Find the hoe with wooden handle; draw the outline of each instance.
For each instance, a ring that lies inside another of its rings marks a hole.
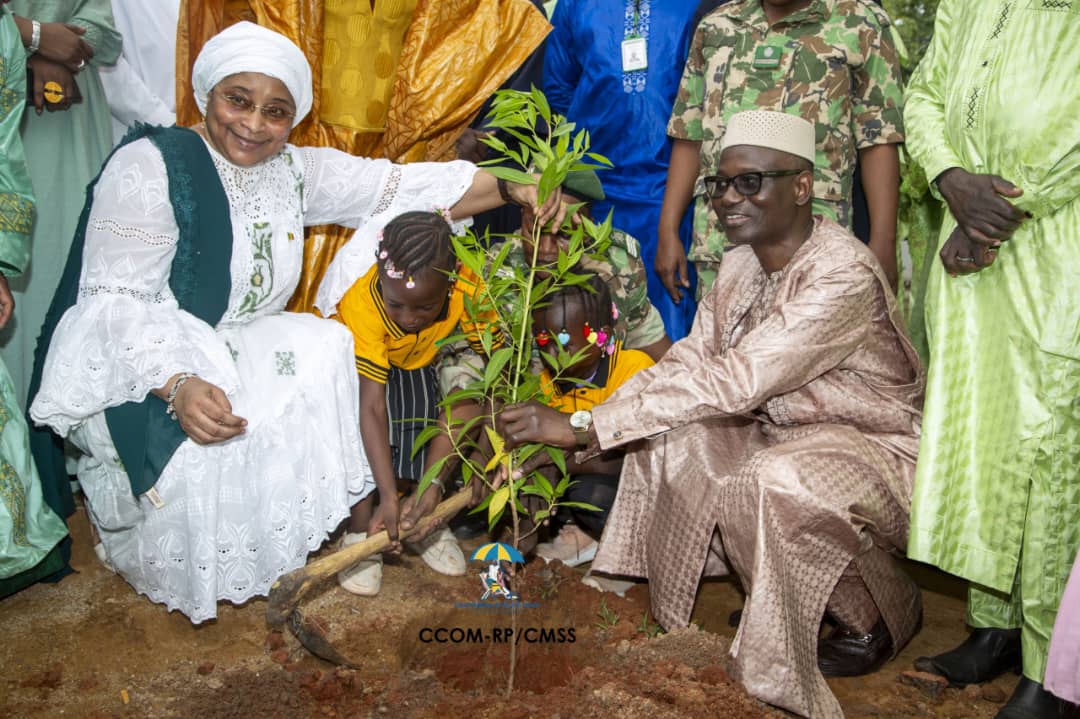
[[[329,641],[326,628],[316,621],[304,617],[298,604],[314,587],[355,563],[387,548],[391,544],[387,532],[383,531],[360,542],[341,549],[280,577],[271,587],[268,598],[267,621],[271,629],[280,630],[285,623],[304,647],[314,655],[336,664],[352,667],[357,665],[341,654]],[[470,503],[472,488],[466,488],[440,503],[433,512],[420,520],[410,530],[399,529],[399,539],[405,539],[430,522],[447,521]]]

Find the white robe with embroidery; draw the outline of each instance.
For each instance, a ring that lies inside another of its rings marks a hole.
[[[168,283],[178,235],[164,162],[152,142],[143,138],[116,152],[96,188],[87,230],[78,301],[61,319],[51,345],[40,390],[30,410],[35,422],[48,425],[85,452],[77,474],[110,562],[138,591],[197,622],[215,618],[218,599],[239,603],[266,592],[279,575],[299,567],[348,513],[349,506],[374,488],[359,436],[358,393],[351,334],[338,322],[283,311],[302,271],[303,226],[336,223],[356,227],[383,224],[402,212],[455,204],[470,186],[476,167],[465,162],[400,165],[350,156],[332,149],[287,147],[282,153],[252,168],[237,167],[210,149],[229,201],[233,234],[230,298],[224,316],[214,328],[179,308]],[[236,414],[248,420],[245,434],[223,443],[201,446],[188,439],[179,447],[154,487],[161,500],[158,507],[145,495],[134,497],[102,414],[107,407],[140,400],[175,374],[187,371],[223,388]]]

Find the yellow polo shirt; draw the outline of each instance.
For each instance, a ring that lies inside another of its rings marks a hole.
[[[625,381],[638,372],[652,366],[655,362],[646,354],[638,350],[624,349],[621,342],[616,342],[615,351],[608,357],[606,362],[601,361],[596,375],[591,382],[595,387],[576,387],[564,393],[552,382],[550,370],[545,368],[541,374],[541,381],[544,391],[550,394],[549,406],[565,413],[572,413],[578,410],[590,410],[610,397]]]
[[[357,374],[385,385],[391,366],[407,370],[419,369],[432,363],[436,358],[440,341],[462,331],[477,354],[484,354],[480,338],[486,324],[496,319],[494,313],[481,318],[468,317],[464,305],[464,296],[477,297],[483,289],[482,281],[467,269],[462,268],[441,314],[433,324],[414,334],[408,333],[396,324],[386,312],[379,285],[378,265],[374,265],[353,285],[340,302],[336,318],[347,326],[353,335]],[[495,347],[502,343],[497,335]]]

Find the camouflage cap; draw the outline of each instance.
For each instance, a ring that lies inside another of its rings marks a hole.
[[[728,147],[739,145],[748,145],[778,150],[800,157],[814,164],[816,153],[815,130],[814,125],[801,117],[783,112],[756,110],[735,113],[730,119],[721,144],[721,152]]]
[[[605,200],[605,194],[600,179],[594,170],[589,169],[569,172],[562,185],[563,189],[577,198],[593,202]]]

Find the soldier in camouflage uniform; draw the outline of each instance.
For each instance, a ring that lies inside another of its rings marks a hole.
[[[662,277],[661,261],[666,261],[669,277],[675,264],[686,266],[681,247],[672,247],[670,225],[694,199],[694,236],[689,256],[699,273],[698,296],[703,296],[713,284],[725,241],[704,194],[703,178],[716,174],[720,145],[728,119],[737,112],[757,108],[795,113],[815,124],[818,137],[813,210],[850,227],[852,177],[858,152],[871,219],[870,246],[895,285],[896,272],[895,237],[899,179],[897,143],[903,142],[901,69],[887,14],[869,0],[813,0],[782,3],[778,0],[735,0],[714,10],[698,24],[667,132],[676,139],[662,210],[657,268]]]
[[[583,255],[577,267],[599,276],[607,285],[618,313],[614,334],[625,348],[641,350],[657,362],[671,344],[661,316],[648,298],[646,274],[638,240],[616,228],[611,233],[611,242],[603,260]],[[444,348],[439,359],[440,385],[446,395],[483,375],[483,361],[464,343],[458,343]],[[563,198],[568,202],[593,201],[603,198],[603,192],[595,173],[579,173],[564,184]],[[520,238],[510,237],[504,241],[511,244],[505,266],[527,267],[530,263],[532,248],[527,248]],[[540,261],[545,264],[544,254],[553,250],[555,243],[562,244],[556,237],[545,235],[540,242]],[[522,232],[528,232],[531,224],[526,216]],[[583,174],[591,175],[591,182],[580,179]],[[534,359],[539,360],[538,348],[534,347]],[[587,205],[578,212],[587,212]],[[579,198],[570,192],[578,192]]]

